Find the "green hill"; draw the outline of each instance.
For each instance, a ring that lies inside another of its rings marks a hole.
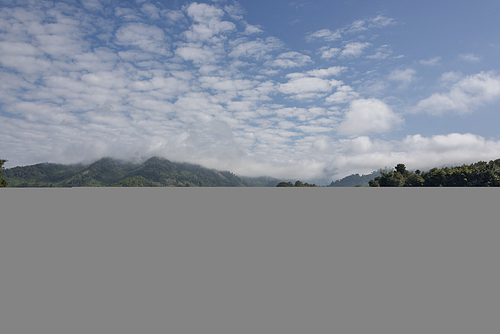
[[[44,163],[27,166],[15,167],[3,170],[3,178],[7,181],[8,187],[272,187],[282,180],[266,177],[253,178],[249,177],[239,177],[228,171],[217,171],[193,164],[173,162],[163,158],[153,157],[140,164],[136,164],[109,158],[103,158],[89,165],[78,164],[68,165],[49,163]]]
[[[379,171],[375,171],[370,174],[360,176],[359,174],[353,174],[336,181],[332,181],[330,185],[327,186],[329,187],[354,187],[358,186],[362,187],[367,186],[369,185],[369,181],[381,175]]]
[[[421,172],[420,170],[412,171],[407,170],[404,164],[399,164],[392,170],[381,171],[381,176],[375,178],[369,181],[369,187],[500,187],[500,159],[488,161],[481,161],[468,165],[464,164],[461,166],[438,168],[433,168],[428,171]]]

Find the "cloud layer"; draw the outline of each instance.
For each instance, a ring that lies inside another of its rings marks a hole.
[[[392,64],[393,46],[376,40],[379,33],[396,25],[396,20],[379,14],[335,29],[327,28],[304,34],[301,38],[312,45],[311,50],[294,50],[261,27],[245,20],[245,12],[240,4],[227,2],[189,3],[173,8],[151,1],[130,2],[89,0],[80,2],[40,1],[3,2],[0,14],[0,109],[2,158],[8,159],[7,167],[48,161],[62,163],[90,162],[103,156],[141,160],[155,155],[174,160],[191,162],[250,176],[265,175],[306,179],[323,177],[336,178],[355,172],[368,173],[382,166],[405,162],[411,167],[423,169],[437,163],[471,162],[500,153],[500,143],[472,134],[455,134],[424,137],[416,134],[395,141],[379,137],[391,134],[405,124],[402,110],[391,103],[389,87],[395,84],[400,91],[411,89],[418,74],[417,68]],[[445,90],[418,101],[410,109],[421,114],[466,113],[500,99],[500,78],[492,72],[483,72],[465,77],[448,71],[440,78]],[[472,54],[460,54],[458,59],[477,63],[480,58]],[[437,66],[442,58],[436,57],[418,63],[427,66]],[[380,67],[381,62],[387,62],[385,73]],[[362,75],[359,65],[368,67]]]

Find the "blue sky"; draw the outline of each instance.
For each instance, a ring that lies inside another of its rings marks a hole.
[[[365,174],[384,167],[404,163],[410,169],[427,169],[435,166],[456,165],[500,158],[499,114],[500,92],[500,5],[490,1],[355,1],[273,1],[267,0],[237,1],[118,1],[110,0],[24,1],[0,0],[0,158],[7,159],[6,167],[44,162],[69,163],[90,162],[105,156],[140,161],[154,155],[250,176],[266,175],[287,178],[334,180],[353,173]]]

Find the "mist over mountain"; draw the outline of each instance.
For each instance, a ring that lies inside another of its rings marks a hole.
[[[270,187],[274,186],[282,180],[264,176],[260,177],[240,177],[228,171],[218,171],[193,164],[173,162],[163,158],[153,157],[141,163],[133,163],[107,157],[90,164],[74,164],[68,165],[49,163],[43,163],[27,166],[19,166],[4,170],[4,177],[10,187]]]

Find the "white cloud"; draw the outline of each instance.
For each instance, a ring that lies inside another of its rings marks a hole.
[[[353,42],[345,45],[344,49],[341,51],[340,56],[343,57],[358,57],[363,53],[365,49],[372,45],[371,43],[365,42]]]
[[[441,57],[435,57],[428,60],[420,60],[419,63],[426,66],[433,66],[438,65],[441,59]]]
[[[305,39],[309,42],[316,40],[333,41],[340,40],[343,38],[343,34],[350,33],[354,33],[367,30],[370,28],[382,28],[387,26],[396,24],[396,22],[391,18],[386,17],[382,15],[378,15],[377,17],[366,20],[357,20],[351,23],[342,28],[333,31],[329,29],[322,29],[312,33],[307,34]]]
[[[98,0],[82,0],[82,3],[85,8],[89,10],[96,11],[102,10],[103,8],[101,2]]]
[[[348,110],[345,115],[344,119],[337,128],[338,134],[350,136],[357,136],[372,133],[382,133],[390,131],[393,127],[402,123],[403,121],[401,117],[393,112],[391,108],[388,105],[381,101],[376,99],[359,99],[351,102]]]
[[[233,19],[238,20],[242,20],[243,18],[243,14],[245,14],[245,12],[244,10],[238,2],[236,2],[232,5],[226,5],[224,8],[224,9]]]
[[[357,20],[345,28],[343,30],[347,33],[351,33],[368,30],[368,28],[364,26],[366,22],[363,20]]]
[[[307,75],[317,77],[323,78],[331,76],[339,76],[343,71],[347,70],[347,67],[343,66],[335,66],[325,69],[317,69],[306,72]]]
[[[149,16],[149,18],[154,19],[156,20],[160,18],[159,13],[160,15],[160,11],[155,5],[151,4],[148,3],[143,5],[140,10],[145,14]]]
[[[320,48],[318,51],[321,55],[321,59],[330,59],[337,56],[340,52],[341,50],[338,48],[334,48],[322,47],[324,48]]]
[[[392,54],[392,52],[391,48],[387,45],[383,45],[376,49],[376,53],[372,55],[366,57],[366,58],[380,60],[386,59],[388,57]]]
[[[247,57],[254,58],[258,60],[264,58],[262,59],[270,58],[269,53],[283,48],[284,44],[278,39],[273,37],[269,37],[265,39],[257,39],[253,41],[242,40],[236,41],[233,49],[228,55],[235,58],[242,57]]]
[[[373,146],[372,142],[368,136],[358,136],[360,137],[352,138],[354,139],[343,141],[347,144],[344,148],[345,152],[351,154],[360,154],[369,152],[373,147]]]
[[[476,108],[486,103],[500,99],[500,77],[496,76],[490,72],[483,72],[464,78],[454,84],[448,93],[436,93],[426,99],[419,102],[413,111],[416,112],[425,112],[435,115],[450,111],[456,112],[461,114],[473,111]]]
[[[189,31],[184,32],[185,37],[190,41],[208,41],[217,35],[227,33],[236,30],[236,26],[233,22],[225,21],[221,21],[224,14],[223,10],[207,4],[199,4],[195,2],[185,8],[187,14],[196,24],[191,25]]]
[[[139,21],[141,20],[140,15],[140,13],[136,12],[136,11],[129,8],[122,8],[118,7],[116,8],[115,9],[115,15],[123,20],[128,21]]]
[[[413,136],[409,135],[401,141],[401,146],[406,148],[407,154],[406,160],[410,164],[415,165],[415,168],[425,169],[447,165],[458,165],[480,161],[495,159],[500,155],[500,142],[491,140],[487,140],[483,137],[469,133],[464,134],[454,133],[444,135],[436,135],[429,137],[424,137],[418,134]]]
[[[286,52],[288,53],[283,53],[278,56],[275,60],[264,62],[264,66],[287,68],[300,67],[312,62],[310,57],[297,52]]]
[[[280,84],[278,90],[283,93],[287,95],[291,95],[292,98],[299,99],[306,99],[315,97],[319,97],[326,93],[330,92],[332,89],[340,84],[340,82],[336,80],[327,80],[315,77],[300,77],[296,78],[293,78],[288,82],[284,84]]]
[[[407,69],[403,69],[405,70],[398,69],[391,71],[389,75],[388,76],[388,80],[393,81],[398,81],[404,83],[411,83],[414,79],[416,72],[414,69],[409,68]]]
[[[353,90],[350,86],[346,85],[343,86],[339,87],[338,87],[337,91],[333,94],[324,100],[328,103],[335,104],[339,104],[346,103],[350,101],[359,97],[359,94]]]
[[[175,54],[179,56],[186,61],[193,61],[194,64],[200,66],[204,64],[208,64],[217,62],[217,58],[214,52],[209,47],[205,46],[201,46],[197,44],[187,44],[175,49]]]
[[[337,40],[342,39],[342,35],[340,31],[341,30],[332,31],[329,29],[323,29],[307,35],[306,38],[307,41],[310,42],[316,39],[322,39],[326,41],[333,41]]]
[[[399,163],[404,163],[409,170],[427,170],[434,167],[440,167],[446,165],[454,166],[473,163],[479,161],[487,161],[497,159],[500,154],[500,141],[488,140],[480,136],[468,133],[464,134],[453,133],[449,134],[424,137],[419,134],[407,136],[400,141],[392,141],[374,140],[364,136],[351,139],[341,140],[335,146],[332,161],[328,166],[337,172],[334,178],[341,178],[354,173],[368,174],[385,166],[392,168]]]
[[[5,55],[9,54],[13,55],[24,56],[33,56],[42,55],[43,53],[37,48],[28,43],[20,42],[14,42],[2,41],[0,44],[0,54]]]
[[[148,25],[141,23],[130,23],[118,29],[115,35],[117,44],[136,47],[144,51],[158,54],[166,56],[171,55],[170,46],[167,42],[168,39],[164,33],[163,30],[155,26]]]
[[[458,72],[451,71],[449,72],[443,73],[440,77],[440,81],[444,83],[454,83],[460,80],[463,76],[462,74]]]
[[[163,10],[160,12],[163,17],[167,18],[167,24],[172,25],[184,19],[185,17],[183,11],[177,10]]]
[[[396,22],[394,19],[386,17],[382,15],[378,15],[378,16],[369,20],[369,22],[368,26],[371,28],[380,28],[396,24]]]
[[[251,25],[247,23],[246,22],[246,27],[244,33],[245,35],[249,35],[261,33],[263,32],[261,28],[259,26]]]
[[[481,57],[476,55],[472,53],[463,53],[465,54],[461,54],[458,56],[460,60],[462,60],[472,62],[477,62],[481,61]]]
[[[195,22],[208,24],[215,21],[215,22],[219,21],[224,15],[224,10],[220,9],[213,6],[201,3],[201,4],[194,2],[187,6],[185,10],[186,10],[188,16],[192,18]]]

